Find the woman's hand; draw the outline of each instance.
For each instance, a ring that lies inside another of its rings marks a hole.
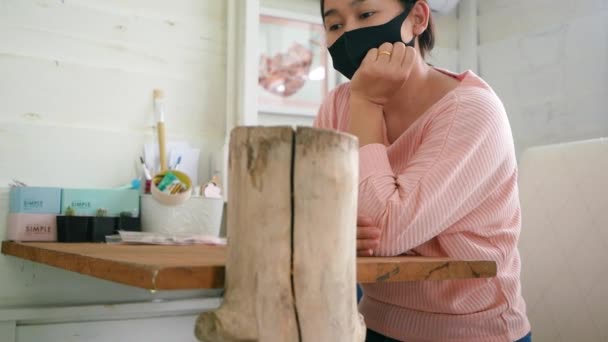
[[[357,256],[373,256],[373,250],[379,246],[381,232],[378,227],[372,227],[373,223],[369,220],[363,219],[358,219],[357,226]]]
[[[403,85],[408,78],[415,62],[416,50],[411,47],[407,47],[402,41],[394,44],[388,43],[382,44],[379,49],[372,49],[368,52],[361,65],[354,75],[351,82],[351,98],[354,97],[359,100],[363,100],[378,106],[384,106],[391,98]]]

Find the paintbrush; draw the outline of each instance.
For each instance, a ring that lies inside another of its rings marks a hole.
[[[160,169],[160,173],[167,171],[168,167],[167,161],[165,132],[164,117],[163,99],[164,95],[163,91],[159,89],[155,89],[153,93],[154,105],[155,110],[156,114],[157,124],[157,129],[159,149]]]

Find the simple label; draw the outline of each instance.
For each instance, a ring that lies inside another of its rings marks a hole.
[[[51,233],[51,227],[50,225],[32,224],[28,224],[30,225],[26,225],[26,234],[46,234]]]
[[[75,200],[76,201],[72,201],[71,206],[72,208],[77,209],[90,209],[91,207],[91,203],[87,201]]]
[[[25,209],[39,209],[43,207],[43,201],[39,200],[24,200],[23,204]]]

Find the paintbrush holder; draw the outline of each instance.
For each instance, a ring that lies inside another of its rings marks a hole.
[[[175,170],[171,170],[169,171],[160,173],[154,177],[151,183],[151,193],[153,198],[160,203],[166,206],[174,206],[182,204],[189,200],[191,196],[192,190],[192,183],[188,175],[182,172]],[[159,184],[168,172],[173,173],[181,183],[185,185],[185,189],[181,192],[173,194],[161,191],[159,188]]]
[[[201,197],[193,197],[181,204],[169,206],[161,204],[149,195],[141,195],[141,202],[142,210],[141,214],[142,226],[142,231],[147,232],[174,234],[194,234],[207,235],[219,237],[224,205],[223,199],[216,199]]]

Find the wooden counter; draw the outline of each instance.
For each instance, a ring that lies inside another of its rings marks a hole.
[[[2,253],[8,255],[99,278],[119,283],[151,290],[204,289],[223,287],[226,248],[222,246],[207,246],[203,245],[185,246],[163,246],[77,243],[79,244],[55,243],[20,243],[4,241],[2,245]],[[496,276],[496,264],[492,261],[465,261],[437,258],[403,256],[387,258],[357,258],[357,281],[363,283],[402,281],[483,278]]]

